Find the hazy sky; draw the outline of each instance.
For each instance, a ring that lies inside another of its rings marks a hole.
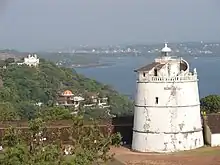
[[[165,40],[169,42],[180,41],[220,41],[220,0],[0,0],[0,48],[13,48],[21,50],[32,50],[53,49],[79,45],[83,44],[94,45],[122,44],[131,43],[141,43],[164,42]]]

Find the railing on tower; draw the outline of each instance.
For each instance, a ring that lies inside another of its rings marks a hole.
[[[149,76],[136,80],[139,82],[183,82],[196,81],[198,80],[197,75],[188,75],[186,76],[167,77],[163,77],[153,76]]]

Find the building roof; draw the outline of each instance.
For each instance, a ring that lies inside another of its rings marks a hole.
[[[72,91],[68,90],[65,91],[61,94],[64,96],[72,96],[73,95]]]
[[[208,125],[210,129],[212,134],[216,133],[220,133],[220,114],[208,114],[210,115],[206,115],[206,117],[207,125]]]
[[[146,72],[149,71],[154,68],[159,69],[160,69],[166,64],[162,64],[158,62],[154,62],[145,66],[135,70],[135,72],[146,71]]]

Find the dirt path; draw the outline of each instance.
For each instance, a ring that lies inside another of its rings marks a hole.
[[[110,152],[115,153],[115,158],[120,161],[127,165],[220,165],[220,148],[203,148],[196,150],[183,152],[172,154],[166,154],[146,153],[141,153],[133,152],[126,148],[122,147],[118,148],[112,148]]]

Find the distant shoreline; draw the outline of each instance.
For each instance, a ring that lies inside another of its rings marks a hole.
[[[112,64],[105,63],[99,64],[95,63],[97,64],[74,64],[70,67],[73,68],[87,68],[94,67],[107,66],[111,66]]]

